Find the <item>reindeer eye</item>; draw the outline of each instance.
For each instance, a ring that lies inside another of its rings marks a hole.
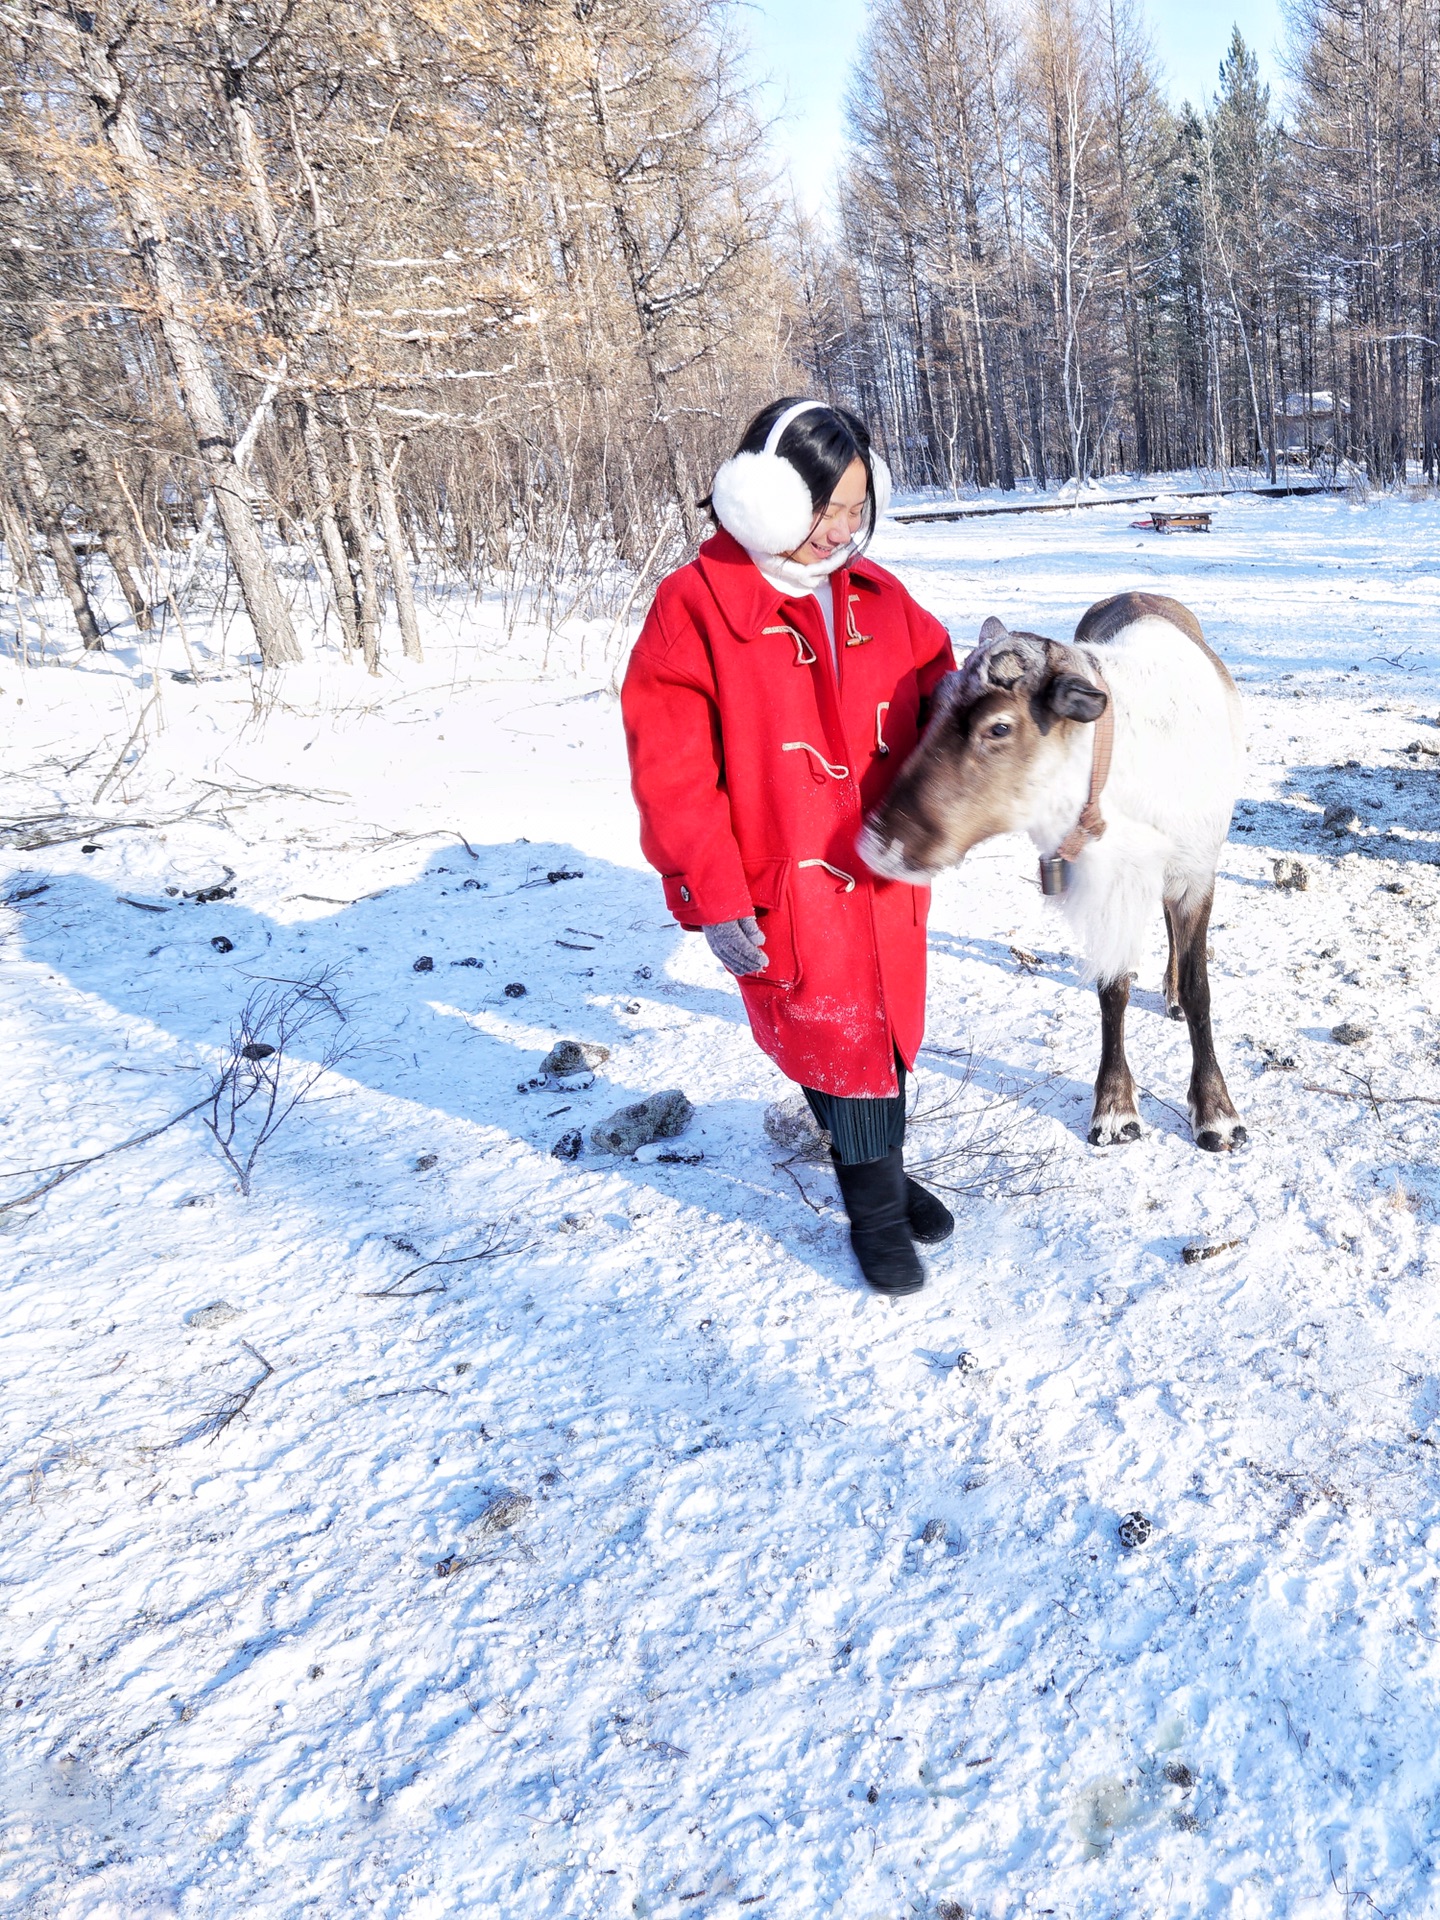
[[[987,738],[1000,739],[1008,737],[1013,731],[1012,725],[1008,722],[998,721],[986,729]]]

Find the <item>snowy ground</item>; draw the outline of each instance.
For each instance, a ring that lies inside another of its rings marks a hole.
[[[173,630],[153,684],[154,645],[0,673],[5,819],[33,822],[0,842],[0,1199],[165,1121],[204,1096],[247,993],[328,971],[335,1004],[309,1037],[349,1048],[262,1153],[244,1199],[197,1115],[0,1215],[5,1376],[0,1906],[40,1917],[767,1916],[1225,1916],[1231,1920],[1434,1914],[1440,1845],[1440,1347],[1430,1276],[1437,1245],[1435,951],[1440,885],[1439,505],[1223,500],[1209,539],[1134,533],[1135,508],[886,530],[877,550],[968,645],[985,614],[1062,635],[1092,598],[1129,584],[1172,591],[1197,610],[1245,694],[1254,760],[1218,894],[1213,971],[1222,1054],[1252,1145],[1232,1161],[1198,1154],[1183,1121],[1187,1046],[1159,1003],[1160,932],[1131,1017],[1147,1138],[1110,1153],[1084,1144],[1098,1021],[1022,847],[995,843],[936,889],[930,1022],[913,1153],[970,1190],[923,1294],[898,1306],[866,1295],[850,1265],[829,1176],[781,1159],[760,1119],[784,1085],[748,1039],[737,994],[698,941],[676,933],[637,852],[600,624],[536,668],[540,638],[469,607],[431,615],[429,664],[371,680],[328,657],[255,694],[243,663],[194,685]],[[555,1137],[640,1094],[675,1085],[696,1103],[697,1166],[551,1157]],[[612,1049],[591,1091],[517,1090],[563,1036]],[[44,846],[60,812],[116,830]],[[161,696],[109,792],[92,800],[154,693]],[[1154,1523],[1149,1544],[1127,1553],[1116,1524],[1134,1509]],[[1364,824],[1339,841],[1318,826],[1337,798]],[[1308,891],[1276,891],[1277,856],[1305,863]],[[1194,1240],[1239,1244],[1203,1265],[1180,1260]],[[1354,1049],[1329,1038],[1346,1019],[1372,1032]],[[232,869],[233,898],[193,902]]]

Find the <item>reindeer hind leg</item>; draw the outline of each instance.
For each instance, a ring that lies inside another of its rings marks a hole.
[[[1179,981],[1179,956],[1176,929],[1172,903],[1166,901],[1163,906],[1167,934],[1168,950],[1164,984],[1164,995],[1168,1016],[1175,1021],[1183,1020],[1185,1015],[1180,996]]]

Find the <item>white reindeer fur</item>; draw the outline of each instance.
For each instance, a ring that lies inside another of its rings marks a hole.
[[[1112,694],[1115,728],[1112,768],[1100,802],[1107,832],[1080,852],[1061,903],[1080,942],[1088,977],[1104,985],[1135,969],[1160,902],[1208,894],[1242,781],[1243,743],[1238,697],[1200,646],[1162,617],[1147,615],[1102,644],[1077,648],[1099,670]],[[1028,831],[1041,854],[1053,854],[1077,820],[1088,790],[1094,729],[1086,725],[1056,730],[1042,745],[1032,778],[1030,818],[1016,824]]]

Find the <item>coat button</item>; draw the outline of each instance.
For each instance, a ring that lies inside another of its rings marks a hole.
[[[687,886],[682,885],[679,890],[682,902],[688,904],[691,900],[691,893]]]

